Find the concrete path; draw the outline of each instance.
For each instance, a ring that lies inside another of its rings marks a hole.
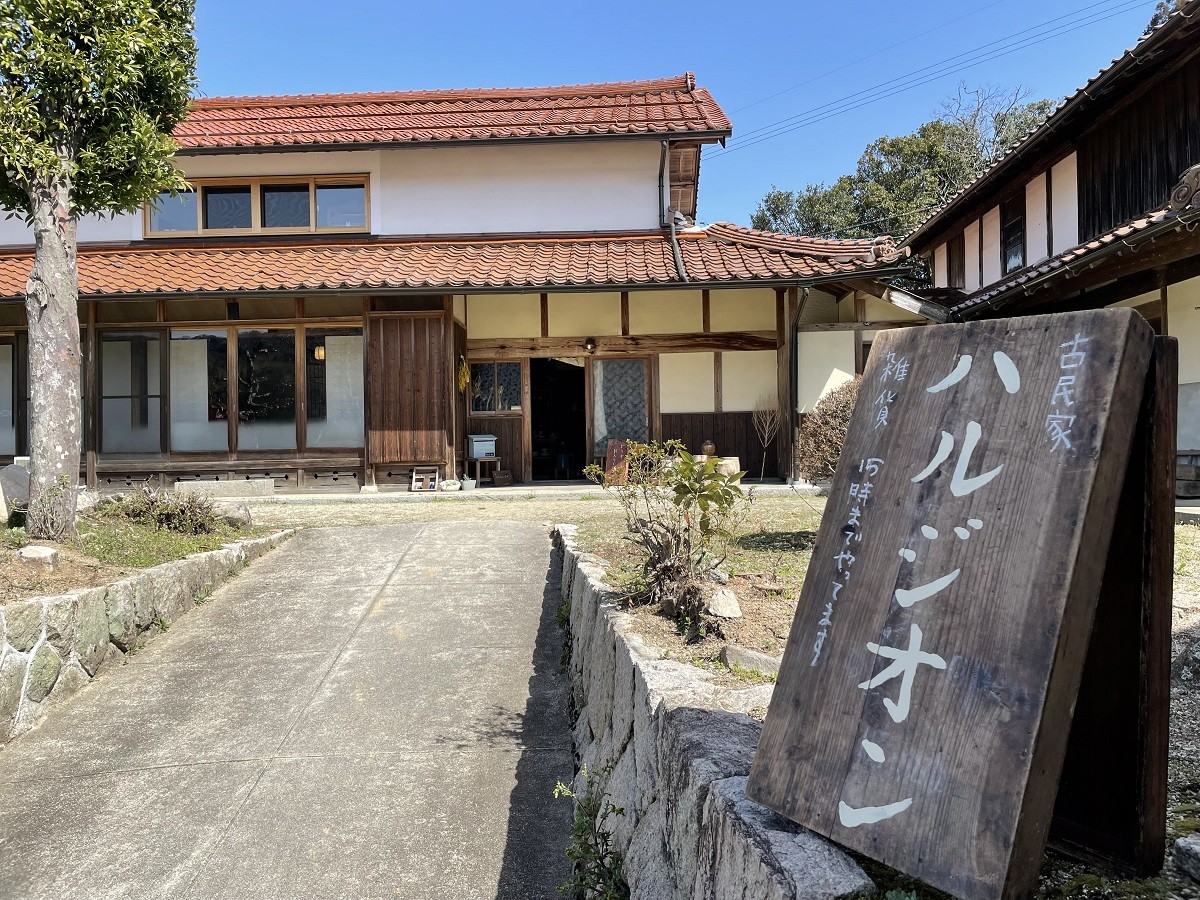
[[[554,622],[558,572],[547,573],[551,547],[543,528],[499,522],[307,530],[259,561],[122,665],[84,689],[44,724],[0,752],[0,898],[416,898],[551,898],[568,870],[563,852],[570,824],[569,801],[551,799],[555,779],[572,773],[565,676],[560,673],[561,633]]]

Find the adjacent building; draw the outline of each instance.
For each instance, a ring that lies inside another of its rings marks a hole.
[[[1191,0],[1061,104],[1053,114],[913,233],[905,243],[930,262],[936,289],[930,296],[946,305],[950,319],[965,320],[1116,306],[1134,306],[1160,334],[1178,337],[1180,350],[1178,448],[1185,466],[1200,462],[1200,225],[1200,0]],[[1182,490],[1200,495],[1198,483]]]

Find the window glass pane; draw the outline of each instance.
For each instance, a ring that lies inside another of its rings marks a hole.
[[[150,228],[152,232],[171,232],[175,231],[192,232],[197,231],[197,198],[195,192],[187,191],[172,197],[168,192],[160,193],[151,206],[150,217]]]
[[[609,440],[632,440],[644,442],[648,439],[648,420],[646,404],[646,360],[594,360],[593,365],[594,456],[605,456]]]
[[[238,448],[242,451],[292,449],[296,447],[295,389],[296,366],[295,351],[295,332],[291,329],[238,329]]]
[[[521,405],[521,368],[520,363],[497,363],[497,409],[501,411],[519,409]]]
[[[1008,274],[1023,267],[1025,263],[1024,233],[1025,229],[1024,222],[1025,210],[1023,195],[1001,205],[1001,252],[1003,273]]]
[[[170,357],[171,381],[170,385],[171,407],[170,438],[172,452],[228,451],[228,429],[227,336],[225,332],[176,331],[171,334]]]
[[[345,448],[364,446],[363,339],[361,329],[309,329],[306,334],[306,434],[308,447]]]
[[[99,336],[100,359],[101,413],[100,451],[104,453],[161,453],[160,410],[161,405],[160,336],[156,333],[106,332]]]
[[[251,190],[249,186],[231,186],[229,187],[207,187],[203,189],[204,213],[204,229],[248,229],[252,226],[251,205]]]
[[[360,184],[341,184],[321,185],[316,186],[317,228],[366,228],[366,193],[365,186]]]
[[[495,364],[491,363],[471,364],[471,410],[475,412],[484,411],[494,411],[496,398],[495,381]]]
[[[305,298],[305,314],[311,316],[361,316],[363,309],[363,301],[361,297],[349,296],[323,296]]]
[[[310,189],[308,184],[290,185],[265,185],[261,186],[262,206],[262,226],[268,228],[277,228],[310,227]]]
[[[167,299],[164,316],[167,321],[223,321],[227,318],[226,311],[226,301],[222,299],[197,299],[193,300]]]
[[[241,298],[238,302],[238,318],[245,320],[268,318],[296,318],[296,302],[294,297],[262,297],[252,296]]]
[[[0,343],[0,455],[11,456],[16,455],[17,450],[16,411],[16,354],[15,342]]]
[[[97,320],[101,322],[135,322],[142,323],[155,322],[157,318],[157,301],[122,300],[120,301],[102,301],[97,304]]]

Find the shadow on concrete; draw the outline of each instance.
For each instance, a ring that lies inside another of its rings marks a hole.
[[[547,573],[533,658],[534,671],[529,683],[529,698],[523,715],[501,714],[479,732],[521,748],[516,770],[516,783],[511,793],[503,859],[496,900],[518,900],[559,897],[556,889],[569,875],[571,865],[564,854],[574,813],[570,798],[554,799],[553,788],[558,779],[569,783],[574,773],[569,714],[570,683],[562,662],[565,634],[554,618],[561,601],[561,554],[551,550],[547,562]]]
[[[764,530],[741,536],[735,542],[737,546],[743,549],[754,551],[777,552],[797,552],[811,549],[815,543],[816,533],[808,530],[794,531],[768,531]]]

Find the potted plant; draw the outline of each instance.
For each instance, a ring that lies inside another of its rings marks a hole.
[[[444,479],[439,484],[439,489],[443,491],[458,491],[461,487],[460,481],[453,479]]]
[[[468,490],[474,490],[477,484],[476,479],[472,478],[469,474],[465,474],[461,480],[461,489],[465,491]]]

